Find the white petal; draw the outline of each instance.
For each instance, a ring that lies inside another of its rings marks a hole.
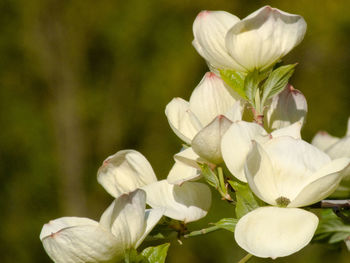
[[[350,136],[348,136],[341,139],[335,143],[325,150],[326,153],[333,159],[344,157],[349,157],[350,159]]]
[[[310,205],[324,199],[334,192],[338,186],[343,177],[342,171],[345,167],[349,165],[350,159],[346,158],[341,158],[335,160],[323,167],[309,178],[311,182],[305,186],[295,198],[288,206],[291,207],[298,207]]]
[[[333,145],[341,139],[332,136],[327,133],[328,132],[322,131],[321,131],[317,133],[312,140],[311,144],[323,151],[324,151],[328,148]]]
[[[243,182],[247,182],[244,172],[244,165],[248,154],[251,148],[251,141],[256,140],[260,142],[268,140],[268,135],[266,131],[258,124],[241,121],[233,123],[224,135],[222,139],[221,146],[222,155],[226,165],[231,173],[237,178]]]
[[[243,216],[238,222],[235,229],[235,239],[239,246],[248,252],[255,256],[265,258],[269,257],[273,259],[290,255],[300,250],[310,242],[316,230],[318,223],[318,218],[313,214],[304,210],[295,208],[261,207]]]
[[[180,186],[176,186],[168,183],[166,179],[143,187],[147,194],[147,203],[153,208],[162,208],[165,210],[164,215],[173,219],[183,221],[186,223],[198,220],[204,217],[207,213],[211,204],[211,193],[209,187],[205,184],[194,182],[185,182]]]
[[[219,164],[223,162],[221,150],[221,141],[222,137],[228,129],[232,123],[229,119],[222,115],[217,117],[210,123],[205,127],[193,138],[192,143],[192,147],[195,153],[196,153],[201,157],[215,164]]]
[[[292,137],[296,139],[301,139],[301,133],[302,123],[299,121],[294,123],[293,124],[276,130],[271,133],[272,137],[288,136]]]
[[[100,224],[104,227],[111,230],[112,234],[124,245],[124,249],[135,248],[141,238],[145,232],[146,228],[145,212],[146,200],[146,195],[145,191],[139,189],[128,194],[124,194],[118,197],[107,209],[102,215],[100,220]]]
[[[204,76],[200,83],[198,85],[193,91],[189,101],[190,109],[195,115],[201,123],[203,127],[209,124],[213,119],[219,115],[222,115],[229,111],[233,106],[239,99],[238,95],[234,93],[232,89],[228,89],[224,84],[223,80],[212,72],[207,72]]]
[[[329,156],[317,148],[304,141],[285,136],[272,139],[263,145],[263,147],[273,164],[273,177],[280,197],[282,196],[287,198],[292,201],[296,196],[304,187],[315,179],[314,174],[331,162]]]
[[[244,112],[245,104],[244,102],[239,100],[240,101],[236,101],[234,105],[224,114],[223,115],[233,122],[242,120],[243,112]]]
[[[265,6],[234,25],[229,31],[226,36],[226,47],[231,56],[242,66],[249,71],[256,69],[265,69],[272,65],[285,55],[292,49],[302,41],[306,30],[306,24],[304,20],[301,16],[286,13],[272,7]]]
[[[200,165],[199,167],[198,163],[205,163],[206,161],[197,154],[194,152],[192,147],[189,147],[174,155],[174,158],[176,162],[181,162],[187,165],[197,169],[200,169]]]
[[[189,103],[181,98],[174,98],[171,102],[167,104],[165,111],[169,124],[172,129],[177,136],[182,140],[188,144],[191,144],[192,139],[202,127],[199,121],[196,117],[191,111],[189,107]]]
[[[147,209],[145,212],[146,224],[146,228],[143,234],[136,244],[135,247],[136,248],[140,245],[147,236],[159,221],[163,215],[165,211],[165,210],[161,208],[158,208],[154,209]]]
[[[140,153],[134,150],[123,150],[109,157],[104,161],[102,166],[99,168],[97,176],[98,181],[112,196],[117,197],[122,194],[130,192],[140,187],[157,181],[157,179],[151,166],[145,157]]]
[[[277,186],[275,183],[275,172],[273,169],[273,164],[271,160],[268,155],[260,144],[253,140],[252,148],[247,157],[244,168],[245,168],[245,172],[248,183],[251,189],[259,198],[267,203],[272,205],[276,205],[276,199],[280,197]]]
[[[267,124],[270,130],[280,129],[281,128],[286,127],[296,122],[301,122],[302,126],[305,120],[308,108],[307,107],[307,102],[303,94],[298,90],[294,89],[292,85],[288,84],[284,90],[278,95],[273,97],[271,104],[266,114],[267,120]]]
[[[193,26],[193,30],[194,38],[193,45],[199,54],[210,63],[213,67],[221,69],[227,68],[236,70],[240,71],[244,70],[240,65],[236,63],[228,53],[226,49],[225,42],[225,36],[227,32],[233,25],[239,21],[239,18],[229,13],[222,11],[203,11],[198,14],[195,20]]]
[[[180,185],[186,181],[193,180],[200,178],[201,175],[199,170],[180,161],[176,161],[172,168],[171,169],[168,175],[167,180],[170,184]]]
[[[46,251],[52,260],[58,263],[69,263],[102,262],[108,262],[114,260],[116,260],[122,256],[124,251],[121,245],[110,232],[106,230],[95,221],[87,218],[69,217],[64,217],[48,222],[50,223],[44,225],[40,235],[40,238]]]

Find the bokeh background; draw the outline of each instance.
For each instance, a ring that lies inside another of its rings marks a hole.
[[[305,94],[309,107],[308,119],[303,131],[305,139],[310,140],[318,130],[323,129],[338,137],[344,134],[347,119],[350,113],[350,1],[342,0],[259,1],[237,0],[130,0],[126,1],[94,0],[0,0],[0,234],[0,254],[2,263],[22,262],[26,263],[51,262],[42,247],[39,236],[42,225],[51,219],[63,216],[84,216],[97,219],[113,199],[96,182],[96,171],[105,158],[119,150],[130,148],[139,150],[148,158],[159,178],[165,178],[173,163],[172,155],[180,149],[180,141],[170,130],[164,112],[166,104],[174,97],[189,98],[191,92],[207,70],[205,63],[192,46],[192,23],[200,10],[226,10],[242,18],[265,4],[269,4],[291,13],[302,14],[309,25],[304,41],[285,58],[285,63],[299,63],[291,83]],[[168,262],[236,262],[246,254],[235,245],[232,233],[222,231],[186,240],[181,247],[175,240],[169,251]],[[293,256],[279,259],[274,262],[349,262],[350,253],[323,245],[312,245]],[[197,223],[188,225],[191,230],[206,227],[208,222],[214,222],[223,217],[233,216],[232,208],[225,203],[217,201],[213,203],[212,209],[208,217]],[[254,258],[251,262],[271,262],[273,261]],[[215,193],[214,199],[220,200]]]

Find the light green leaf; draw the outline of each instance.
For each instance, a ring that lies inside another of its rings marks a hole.
[[[208,184],[212,186],[217,189],[219,188],[219,181],[216,175],[210,168],[207,164],[204,164],[198,163],[199,167],[200,166],[202,173],[201,173],[204,178]]]
[[[240,218],[249,212],[263,205],[261,201],[256,197],[250,189],[248,184],[244,184],[229,180],[229,183],[235,191],[236,193],[236,206],[235,210],[237,218]]]
[[[147,258],[148,262],[151,263],[164,263],[166,258],[168,249],[170,245],[170,243],[166,243],[155,247],[149,247],[145,249],[141,252],[141,255]]]
[[[136,253],[138,252],[134,249],[130,249],[126,251],[124,255],[124,262],[127,263],[150,263],[147,258],[146,259],[143,255]]]
[[[264,84],[262,88],[263,88],[262,101],[262,105],[270,98],[280,93],[285,87],[288,83],[288,82],[294,71],[294,69],[297,64],[290,64],[292,65],[287,65],[279,67],[273,71],[272,72],[267,79]]]
[[[259,76],[259,72],[257,70],[253,70],[255,71],[249,72],[244,81],[244,91],[247,98],[250,103],[255,107],[255,98],[257,90],[258,89],[260,80]]]
[[[242,98],[247,99],[247,98],[244,91],[244,85],[245,73],[229,70],[220,70],[220,75],[224,82],[230,86],[235,92],[239,94]]]
[[[239,219],[233,218],[222,218],[221,220],[215,223],[215,225],[222,229],[225,229],[229,231],[234,232],[236,224],[237,224],[238,220]]]
[[[343,241],[349,237],[350,237],[350,224],[348,224],[342,221],[332,210],[333,209],[323,209],[320,216],[320,221],[314,237],[314,240],[325,240],[329,243],[331,244]]]

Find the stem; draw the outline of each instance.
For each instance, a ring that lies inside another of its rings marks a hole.
[[[227,188],[225,182],[223,171],[222,167],[218,166],[217,168],[219,180],[219,192],[224,199],[230,202],[232,202],[233,201],[231,196],[228,193]]]
[[[264,122],[263,124],[264,119],[264,115],[263,114],[258,112],[255,108],[251,108],[252,110],[253,115],[254,119],[254,122],[258,124],[263,127],[264,127]]]
[[[253,255],[249,253],[246,255],[246,256],[241,259],[238,263],[244,263],[249,261]]]
[[[227,188],[226,190],[225,184],[223,172],[222,167],[219,166],[217,169],[218,170],[218,174],[220,186],[223,192],[226,193],[227,193]]]
[[[213,227],[206,228],[199,230],[193,231],[188,234],[184,235],[185,238],[196,236],[203,235],[220,229],[220,227],[216,226],[211,226]]]
[[[310,206],[310,207],[315,208],[350,208],[350,199],[346,199],[344,200],[323,200]]]

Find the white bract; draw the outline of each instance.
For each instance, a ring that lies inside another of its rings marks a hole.
[[[306,30],[306,24],[304,20],[301,16],[287,13],[269,6],[265,6],[241,20],[235,16],[223,11],[202,11],[195,20],[193,26],[194,39],[193,44],[197,51],[203,58],[207,60],[208,64],[216,69],[231,69],[237,71],[253,71],[254,69],[263,70],[268,68],[274,64],[289,52],[302,41]]]
[[[314,146],[300,139],[295,139],[288,136],[281,136],[283,137],[273,138],[263,144],[255,142],[247,158],[245,166],[245,174],[250,187],[255,194],[262,200],[271,205],[281,205],[289,207],[300,207],[310,205],[319,201],[330,195],[336,188],[342,178],[341,172],[350,162],[350,158],[342,158],[331,160],[329,156]]]
[[[292,85],[288,84],[284,90],[276,96],[273,97],[270,105],[266,113],[266,124],[269,130],[273,130],[283,128],[288,126],[296,122],[300,122],[304,124],[306,117],[307,111],[308,111],[306,98],[304,96],[298,89],[294,89]]]
[[[170,184],[165,180],[158,181],[151,166],[145,157],[140,153],[134,150],[123,150],[107,158],[98,172],[98,181],[105,189],[108,193],[115,197],[125,193],[128,193],[136,189],[140,188],[146,191],[147,195],[146,203],[154,208],[163,209],[164,215],[174,219],[183,221],[187,223],[198,220],[206,216],[211,204],[211,192],[208,186],[202,183],[188,182],[180,186],[175,186]],[[185,170],[181,169],[177,172],[181,173]],[[186,171],[194,168],[188,167]]]
[[[322,131],[317,133],[313,139],[312,142],[313,145],[327,153],[332,159],[343,157],[349,157],[350,159],[350,117],[348,120],[346,135],[342,138],[335,137],[330,135],[326,132]]]
[[[192,146],[174,156],[176,162],[169,175],[168,179],[170,183],[180,184],[185,181],[199,177],[197,161],[216,164],[219,164],[223,162],[221,151],[221,138],[233,121],[241,120],[242,116],[243,106],[236,93],[226,87],[222,79],[213,73],[208,71],[194,90],[188,102],[180,98],[174,98],[167,106],[165,112],[170,126],[177,136],[186,143]]]
[[[245,172],[248,183],[254,194],[270,205],[281,207],[263,207],[252,211],[241,218],[237,224],[235,231],[235,239],[239,245],[253,255],[260,257],[269,257],[273,258],[287,256],[298,251],[310,242],[317,227],[318,221],[317,217],[311,213],[297,208],[313,204],[329,196],[336,188],[342,178],[341,172],[350,162],[349,158],[341,158],[332,161],[329,156],[305,141],[287,136],[275,137],[262,144],[253,140],[253,145],[245,163]]]
[[[252,147],[251,141],[255,140],[260,143],[263,144],[268,141],[272,138],[283,136],[290,136],[294,138],[300,138],[301,123],[297,122],[292,125],[276,130],[270,134],[263,128],[259,125],[255,123],[248,122],[242,121],[237,122],[233,123],[222,138],[221,147],[223,158],[227,167],[232,174],[238,179],[243,182],[247,182],[247,180],[244,171],[244,167],[246,160],[248,154]]]
[[[274,258],[287,256],[298,251],[307,245],[311,240],[314,234],[318,224],[318,218],[314,214],[298,208],[262,207],[261,207],[242,217],[238,222],[235,228],[235,239],[239,246],[255,256],[264,258],[269,257]]]
[[[312,140],[312,144],[329,155],[333,159],[344,157],[350,158],[350,117],[348,120],[346,135],[344,137],[340,138],[329,135],[327,132],[323,131],[318,132]],[[340,197],[347,196],[350,192],[350,166],[343,171],[344,176],[343,181],[333,196]]]
[[[97,262],[116,262],[122,258],[126,250],[138,247],[163,215],[163,211],[159,209],[151,209],[145,210],[146,202],[146,193],[142,190],[137,190],[129,194],[124,194],[117,198],[107,209],[101,217],[100,222],[97,222],[88,218],[72,217],[64,217],[50,221],[49,223],[44,225],[40,234],[40,238],[46,251],[53,261],[57,263],[74,263]]]

